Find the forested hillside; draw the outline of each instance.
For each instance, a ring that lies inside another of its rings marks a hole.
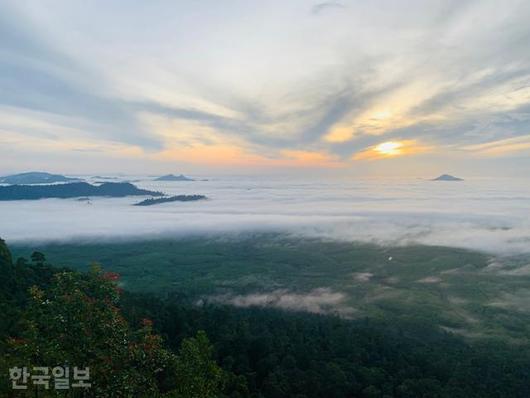
[[[105,182],[98,186],[89,184],[85,182],[74,182],[72,183],[49,185],[16,185],[0,186],[0,201],[25,200],[34,200],[46,198],[59,198],[63,199],[68,198],[97,196],[110,197],[141,196],[164,196],[159,192],[140,189],[132,184],[128,183]]]
[[[337,317],[260,308],[242,308],[193,301],[175,291],[162,297],[125,291],[120,288],[120,275],[95,265],[86,273],[56,268],[46,262],[45,253],[34,252],[30,259],[13,260],[7,247],[0,241],[0,309],[4,315],[1,325],[1,397],[13,394],[6,369],[15,366],[54,366],[67,363],[90,367],[92,386],[83,396],[109,396],[111,390],[118,396],[227,397],[378,397],[382,398],[457,397],[529,397],[530,389],[527,382],[530,369],[530,358],[527,351],[500,342],[470,344],[462,339],[426,324],[385,322],[367,319],[345,320]],[[40,391],[40,396],[54,396],[54,391]],[[36,396],[31,386],[25,396]]]

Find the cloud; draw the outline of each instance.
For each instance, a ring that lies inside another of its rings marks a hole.
[[[493,301],[489,303],[489,306],[495,307],[517,312],[526,313],[526,314],[530,312],[530,290],[526,289],[519,289],[515,291],[510,293],[504,293]]]
[[[325,2],[317,4],[312,7],[311,12],[314,15],[318,15],[326,11],[332,10],[335,9],[335,10],[345,8],[345,5],[341,3],[333,1],[329,1],[331,2]]]
[[[354,273],[354,278],[356,281],[363,282],[369,282],[374,275],[373,273],[367,272],[361,272],[359,273]]]
[[[2,56],[0,60],[0,91],[9,94],[0,96],[0,110],[26,114],[38,115],[38,121],[44,123],[52,121],[65,123],[60,127],[75,129],[87,136],[94,136],[109,142],[119,142],[142,146],[151,149],[160,147],[160,143],[144,131],[134,115],[122,100],[114,98],[108,93],[105,78],[96,74],[92,70],[71,57],[56,49],[41,36],[36,36],[31,33],[31,22],[18,14],[18,10],[5,4],[0,9],[0,44],[2,48]],[[16,128],[23,132],[26,128],[38,129],[20,120]],[[43,136],[50,133],[50,129],[43,126],[37,131]],[[0,125],[5,128],[5,120]]]
[[[111,164],[117,145],[128,153],[138,153],[141,161],[152,167],[169,154],[192,147],[230,148],[249,157],[282,158],[284,153],[312,153],[347,163],[359,153],[382,142],[400,140],[423,142],[446,151],[439,151],[439,165],[462,155],[498,156],[485,147],[492,142],[506,143],[501,157],[519,157],[526,152],[518,137],[527,136],[530,126],[530,57],[528,51],[530,4],[509,0],[500,7],[495,1],[438,3],[415,1],[405,10],[398,2],[325,2],[315,4],[307,16],[307,5],[295,1],[287,5],[274,2],[260,5],[200,3],[158,3],[147,9],[139,4],[124,10],[116,4],[108,4],[104,12],[94,5],[75,2],[56,2],[48,8],[34,2],[3,2],[0,11],[0,91],[0,112],[17,116],[0,121],[0,129],[11,137],[1,151],[4,158],[16,148],[20,159],[32,157],[36,165],[46,159],[58,166],[68,147],[91,150],[96,144],[110,149],[101,151],[100,162]],[[49,141],[38,156],[16,144],[24,139],[36,142]],[[153,118],[165,118],[184,129],[161,132]],[[52,145],[54,140],[70,143],[60,148]],[[417,158],[422,165],[435,159]],[[334,162],[323,162],[321,167],[333,167]],[[226,164],[222,150],[219,163]],[[28,161],[14,160],[21,167]]]
[[[487,142],[481,144],[469,145],[462,148],[464,151],[468,151],[480,155],[497,157],[508,156],[518,153],[530,153],[530,135],[523,136],[505,139]]]
[[[355,313],[355,309],[345,303],[347,296],[342,293],[334,291],[328,288],[318,288],[306,293],[298,293],[290,291],[286,289],[278,289],[273,291],[260,293],[255,293],[244,295],[222,295],[207,297],[208,301],[218,302],[233,305],[239,307],[271,307],[295,311],[302,311],[320,314],[337,314],[346,317],[350,316]]]
[[[301,165],[305,165],[314,167],[316,165],[323,167],[344,167],[344,162],[341,162],[338,158],[325,153],[308,151],[285,150],[281,152],[286,158],[297,162]]]
[[[425,179],[393,179],[323,178],[319,181],[315,178],[259,177],[216,177],[211,175],[197,175],[198,181],[184,185],[156,182],[152,178],[130,175],[119,179],[134,180],[139,187],[171,194],[202,194],[212,199],[207,201],[163,205],[144,208],[132,206],[137,200],[133,198],[94,198],[91,207],[75,200],[54,199],[34,201],[0,202],[0,213],[2,217],[1,237],[10,241],[21,241],[93,239],[143,239],[150,237],[186,236],[192,234],[224,234],[272,231],[314,238],[377,243],[384,245],[425,244],[467,248],[496,253],[524,253],[529,251],[530,223],[527,216],[530,193],[527,179],[485,178],[468,178],[456,184],[435,182]]]

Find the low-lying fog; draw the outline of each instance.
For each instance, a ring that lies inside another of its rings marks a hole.
[[[229,177],[189,182],[156,182],[150,177],[127,177],[119,180],[128,180],[140,187],[172,194],[203,194],[209,197],[208,201],[167,203],[146,207],[131,206],[142,198],[137,197],[115,198],[92,198],[90,205],[76,199],[49,199],[34,201],[20,201],[0,202],[0,236],[11,242],[26,240],[40,241],[45,240],[96,239],[165,236],[210,232],[268,231],[272,230],[347,240],[372,241],[391,244],[418,243],[454,246],[504,253],[530,252],[530,185],[527,180],[504,179],[474,179],[458,182],[437,182],[421,179],[383,179],[302,181],[285,178]]]

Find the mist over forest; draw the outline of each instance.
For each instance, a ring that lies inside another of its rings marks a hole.
[[[147,208],[130,207],[137,201],[134,197],[118,198],[91,198],[91,205],[72,199],[49,199],[36,201],[1,202],[3,237],[12,241],[58,241],[87,240],[103,238],[114,240],[148,237],[182,236],[189,234],[235,233],[253,231],[280,231],[306,236],[346,241],[360,241],[394,245],[419,243],[467,248],[502,254],[527,253],[530,236],[530,221],[527,216],[530,188],[525,179],[476,178],[458,182],[445,182],[422,179],[398,179],[392,178],[311,180],[282,177],[229,177],[182,183],[160,182],[147,177],[135,176],[128,178],[119,175],[119,180],[132,180],[138,187],[171,195],[204,195],[210,199],[197,202],[158,205]]]

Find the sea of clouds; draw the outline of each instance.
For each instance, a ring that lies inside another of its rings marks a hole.
[[[181,236],[191,234],[260,231],[277,231],[314,237],[352,241],[364,241],[395,245],[416,243],[451,246],[482,250],[500,254],[530,252],[530,181],[522,179],[469,179],[459,182],[438,182],[422,179],[306,179],[282,177],[219,177],[189,182],[157,182],[151,177],[121,177],[117,180],[128,180],[143,188],[162,191],[168,194],[205,194],[209,199],[204,201],[167,203],[148,207],[131,206],[142,198],[135,197],[117,198],[93,198],[90,204],[74,199],[47,199],[35,201],[18,201],[0,202],[0,237],[12,242],[29,241],[57,241]]]

